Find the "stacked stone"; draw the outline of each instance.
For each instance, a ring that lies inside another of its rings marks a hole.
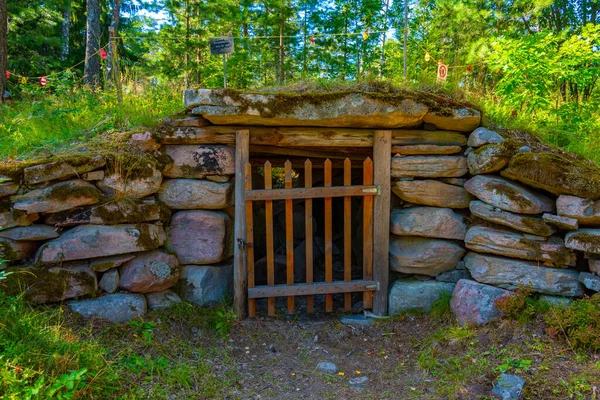
[[[467,161],[470,178],[463,185],[471,199],[468,204],[471,222],[463,237],[467,251],[462,261],[472,278],[463,277],[454,288],[451,305],[461,323],[482,324],[503,315],[495,306],[495,300],[506,296],[520,286],[526,286],[549,301],[583,296],[586,288],[592,291],[600,291],[600,203],[599,168],[592,164],[545,148],[536,153],[519,139],[506,139],[498,133],[481,127],[471,133],[468,140]],[[411,223],[411,208],[394,212],[392,218],[392,233],[402,234],[398,228]],[[430,236],[441,237],[439,210],[430,220],[419,222],[419,228],[428,230]],[[398,311],[396,300],[416,289],[403,289],[403,283],[395,282],[390,295],[390,312]],[[395,249],[390,247],[391,269],[398,270]],[[427,251],[436,246],[431,244],[420,251],[421,261],[428,258]],[[440,262],[434,265],[440,269],[430,268],[431,275],[437,274],[447,266]],[[394,190],[401,198],[406,199],[402,192]],[[581,262],[585,256],[586,265]]]
[[[58,161],[25,168],[20,182],[14,182],[7,178],[0,185],[0,193],[6,209],[0,215],[0,247],[2,258],[11,262],[9,279],[2,289],[11,292],[24,291],[26,298],[35,303],[61,302],[68,299],[70,308],[85,316],[95,316],[116,322],[126,321],[151,309],[167,307],[181,301],[180,295],[191,301],[202,305],[220,302],[231,295],[233,268],[230,259],[232,255],[232,217],[233,183],[229,181],[234,172],[234,150],[230,147],[218,145],[196,146],[165,146],[161,149],[150,133],[132,135],[131,152],[161,152],[172,160],[162,172],[150,164],[131,168],[97,157],[76,161]],[[170,122],[174,126],[194,124],[193,118]]]
[[[390,292],[390,313],[394,314],[414,309],[425,312],[445,293],[451,294],[458,279],[470,277],[461,260],[465,252],[464,240],[468,225],[467,210],[472,197],[463,187],[468,170],[467,157],[463,154],[468,138],[461,132],[439,131],[437,126],[425,126],[433,130],[431,135],[422,135],[430,143],[419,143],[409,146],[394,146],[392,161],[392,190],[402,200],[401,207],[393,208],[391,216],[390,268],[402,277],[392,285]],[[472,130],[473,126],[457,124],[453,127],[462,130]]]

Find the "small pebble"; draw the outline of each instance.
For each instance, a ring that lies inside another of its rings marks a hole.
[[[369,380],[369,378],[365,376],[361,376],[359,377],[355,377],[351,379],[350,378],[349,384],[353,386],[360,386],[366,384]]]
[[[334,374],[338,372],[338,367],[334,363],[328,362],[321,362],[316,366],[317,371],[325,373]]]

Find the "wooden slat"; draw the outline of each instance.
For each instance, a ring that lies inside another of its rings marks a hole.
[[[286,237],[286,282],[288,286],[292,286],[294,283],[294,244],[293,221],[293,199],[286,199],[285,202]],[[292,189],[292,167],[291,162],[286,162],[284,166],[285,172],[285,189]],[[287,299],[287,314],[294,314],[294,297],[290,295]]]
[[[301,157],[322,158],[324,159],[329,158],[344,160],[346,157],[356,160],[364,159],[364,156],[357,154],[350,154],[340,152],[334,149],[328,151],[321,147],[317,147],[318,150],[311,148],[285,147],[255,145],[251,145],[250,150],[251,154],[256,155],[260,154],[269,155],[273,154],[278,155]]]
[[[275,282],[274,264],[273,219],[273,203],[270,199],[265,202],[266,241],[267,273],[267,282],[268,286],[274,286]],[[271,164],[268,160],[264,165],[264,185],[265,189],[272,189],[272,168]],[[275,298],[271,297],[268,300],[268,316],[275,316]]]
[[[352,247],[351,238],[352,240],[351,225],[352,216],[351,209],[351,197],[345,195],[344,200],[344,281],[348,282],[351,281],[351,259],[352,253],[351,251]],[[349,187],[352,185],[351,178],[351,160],[347,157],[344,162],[344,185]],[[351,293],[346,293],[344,297],[344,307],[346,311],[350,311],[352,306],[351,301]]]
[[[373,276],[373,196],[365,196],[363,199],[363,280],[371,280]],[[363,184],[370,185],[373,183],[373,163],[370,157],[363,162]],[[363,295],[363,306],[366,310],[372,308],[373,300],[373,292],[365,292]]]
[[[380,190],[380,194],[374,199],[374,216],[373,240],[375,244],[373,258],[373,279],[379,282],[379,290],[375,293],[373,301],[373,312],[378,315],[387,315],[388,297],[389,265],[389,252],[391,183],[390,173],[391,163],[391,158],[392,132],[388,130],[383,130],[379,131],[374,131],[374,145],[373,149],[374,161],[374,184],[379,186]]]
[[[332,197],[325,197],[324,202],[325,234],[325,281],[330,284],[333,280],[333,261],[332,252],[333,248],[332,237]],[[331,162],[328,158],[325,162],[324,179],[324,187],[331,187],[332,183],[332,169]],[[333,312],[333,298],[332,294],[326,294],[326,312]]]
[[[297,127],[253,127],[250,141],[251,145],[261,145],[287,147],[373,147],[373,131],[369,129],[337,128]],[[236,143],[236,132],[240,130],[247,130],[247,127],[214,125],[202,127],[182,127],[174,128],[169,132],[163,132],[161,144],[225,144],[232,145]],[[407,145],[430,144],[448,146],[454,145],[465,146],[467,142],[467,136],[459,132],[394,129],[393,134],[393,145]]]
[[[281,200],[294,199],[317,198],[335,197],[358,196],[363,196],[376,194],[378,190],[377,186],[372,186],[357,185],[355,186],[317,187],[313,188],[300,188],[261,190],[254,190],[245,192],[246,199],[254,201],[261,200]]]
[[[236,138],[235,163],[236,167],[235,180],[235,207],[234,236],[234,311],[237,317],[241,319],[245,318],[247,314],[247,282],[246,253],[245,249],[246,237],[246,228],[244,174],[244,167],[249,160],[249,130],[241,130],[236,133]]]
[[[251,288],[255,286],[254,255],[253,232],[253,202],[246,199],[245,205],[246,219],[246,245],[248,279],[248,288]],[[246,163],[244,167],[244,186],[247,191],[252,189],[252,168],[250,163]],[[256,304],[255,299],[248,299],[248,310],[249,316],[253,318],[256,317]]]
[[[314,279],[313,272],[313,202],[311,198],[306,198],[305,203],[305,239],[306,247],[305,251],[306,255],[306,284],[312,284]],[[305,187],[308,188],[312,187],[312,164],[310,159],[305,160],[304,175]],[[314,313],[314,297],[310,295],[306,299],[306,307],[308,313]]]
[[[379,287],[377,281],[356,280],[349,282],[342,281],[328,282],[318,282],[310,284],[297,284],[293,286],[283,285],[275,285],[274,287],[266,286],[258,286],[249,290],[248,294],[250,298],[281,297],[289,296],[316,295],[339,293],[374,291]]]

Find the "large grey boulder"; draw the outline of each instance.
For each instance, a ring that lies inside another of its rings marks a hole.
[[[392,187],[392,191],[403,200],[411,203],[438,207],[459,208],[468,208],[470,202],[473,198],[464,188],[434,180],[414,180],[412,181],[399,181]]]
[[[478,200],[471,202],[469,208],[472,214],[473,215],[487,221],[493,222],[502,225],[527,233],[543,236],[550,236],[556,231],[542,219],[528,215],[516,214],[506,211],[505,211]]]
[[[44,164],[35,165],[24,169],[24,180],[27,185],[31,186],[40,183],[60,179],[68,178],[81,175],[81,174],[101,168],[106,165],[106,159],[101,156],[96,156],[74,162],[62,160]]]
[[[158,292],[151,292],[145,294],[147,302],[148,308],[152,310],[169,308],[173,306],[182,302],[180,296],[170,289]]]
[[[162,180],[162,173],[149,163],[145,167],[138,170],[129,170],[117,171],[110,174],[106,175],[102,181],[98,182],[98,186],[106,195],[114,196],[119,199],[124,198],[143,198],[159,191]]]
[[[467,107],[457,107],[450,110],[430,110],[422,120],[426,123],[435,125],[437,129],[464,132],[470,132],[479,127],[481,120],[481,115],[479,111],[475,109]]]
[[[464,248],[457,243],[452,241],[439,239],[431,239],[415,237],[411,237],[393,236],[390,240],[390,266],[391,270],[407,274],[416,274],[432,276],[436,276],[445,271],[455,268],[464,253]]]
[[[35,303],[45,303],[58,302],[68,299],[95,294],[98,286],[96,275],[92,272],[87,263],[65,263],[60,266],[53,266],[41,268],[30,267],[32,266],[9,268],[11,273],[5,281],[0,282],[0,288],[8,294],[13,295],[24,294],[26,300]]]
[[[430,178],[437,177],[460,177],[464,175],[468,172],[466,158],[462,156],[433,156],[416,155],[412,156],[393,157],[391,165],[391,178],[414,177]]]
[[[469,137],[467,142],[468,146],[473,147],[479,147],[483,146],[487,144],[496,144],[501,143],[505,140],[501,135],[496,132],[483,127],[479,127],[472,132]]]
[[[33,226],[21,227],[17,227],[9,229],[0,230],[0,238],[5,238],[17,241],[42,241],[52,239],[59,237],[59,234],[54,227],[46,225],[31,225]]]
[[[24,211],[29,214],[36,213],[53,213],[71,209],[76,207],[95,204],[99,202],[103,197],[102,193],[93,185],[88,182],[81,179],[75,179],[70,181],[60,182],[46,188],[34,190],[23,195],[11,197],[14,209]]]
[[[500,145],[492,144],[488,144],[469,153],[467,157],[467,162],[469,171],[472,175],[487,174],[500,171],[507,165],[512,155],[512,152]]]
[[[467,227],[463,217],[453,211],[449,208],[425,207],[411,207],[409,208],[392,210],[391,217],[391,232],[396,235],[405,236],[415,236],[450,239],[464,240]]]
[[[163,181],[159,195],[159,199],[166,204],[169,208],[178,210],[193,209],[222,209],[228,206],[232,205],[234,184],[229,182],[223,183],[219,183],[208,180],[184,179],[171,179]]]
[[[554,202],[546,196],[538,193],[522,185],[497,176],[477,175],[465,183],[465,189],[470,193],[482,201],[506,211],[524,214],[540,214],[546,212],[552,212],[554,209]]]
[[[600,254],[600,229],[578,229],[580,230],[570,232],[566,234],[565,239],[566,248],[582,251],[589,253],[596,254]]]
[[[408,279],[404,280],[398,280],[393,283],[390,289],[389,296],[389,314],[394,315],[411,311],[423,312],[425,313],[430,312],[435,302],[446,296],[450,296],[454,289],[455,284],[435,281],[422,281]]]
[[[217,263],[230,257],[233,253],[232,233],[231,228],[232,221],[228,215],[222,212],[198,210],[196,211],[181,211],[174,214],[167,233],[168,237],[166,245],[167,249],[175,252],[182,265],[191,264],[203,265]]]
[[[516,375],[510,374],[502,373],[499,377],[493,388],[492,392],[502,400],[517,400],[521,397],[521,393],[525,384],[525,380],[521,377]]]
[[[214,124],[221,125],[301,126],[376,128],[418,127],[429,108],[407,94],[392,94],[385,96],[349,92],[332,94],[328,93],[267,94],[247,93],[235,93],[220,90],[200,89],[189,89],[184,92],[184,100],[186,107],[194,114],[201,115]]]
[[[213,305],[221,303],[231,298],[233,285],[233,265],[230,261],[215,265],[203,265],[205,266],[189,265],[183,267],[179,283],[180,294],[187,300],[198,305]]]
[[[600,201],[596,200],[587,199],[579,197],[567,195],[560,195],[557,199],[556,203],[558,215],[575,219],[582,225],[596,225],[600,224]]]
[[[7,229],[20,226],[29,226],[39,219],[39,213],[33,213],[29,214],[24,211],[14,210],[16,209],[6,210],[7,211],[0,212],[0,227]]]
[[[578,280],[580,272],[568,269],[559,269],[543,267],[534,262],[525,261],[496,256],[485,255],[471,252],[464,258],[466,267],[470,272],[472,277],[479,282],[511,290],[517,289],[520,285],[529,287],[535,292],[552,295],[575,297],[583,296],[583,288]]]
[[[581,272],[579,275],[579,281],[587,288],[596,292],[600,292],[600,278],[598,275],[587,272]]]
[[[162,291],[174,285],[180,277],[180,269],[177,257],[159,250],[155,250],[150,252],[141,254],[124,264],[119,268],[120,274],[120,287],[131,292],[138,292],[142,293]]]
[[[510,295],[511,292],[500,288],[483,284],[470,280],[460,280],[456,285],[453,292],[451,300],[451,307],[457,318],[460,325],[468,324],[478,326],[503,317],[503,313],[495,305],[496,301]]]
[[[57,213],[50,214],[45,216],[45,223],[51,225],[62,226],[62,227],[86,224],[103,225],[110,225],[130,223],[137,223],[154,221],[168,218],[168,210],[165,210],[159,203],[152,199],[137,200],[133,199],[118,201],[112,201],[90,207],[83,207]]]
[[[103,296],[95,299],[71,302],[67,304],[71,310],[87,318],[100,318],[115,323],[125,323],[137,317],[142,316],[146,313],[147,309],[146,298],[141,294],[134,294],[119,293]]]
[[[188,145],[176,146],[168,145],[163,147],[163,152],[173,160],[173,163],[168,164],[163,171],[164,176],[172,178],[194,178],[199,179],[204,178],[209,175],[231,175],[235,174],[234,160],[235,160],[235,152],[233,147],[220,145],[206,145],[200,146]]]
[[[465,238],[465,243],[466,247],[477,252],[490,253],[509,257],[542,262],[547,265],[562,266],[574,266],[576,261],[576,257],[574,253],[567,248],[561,238],[555,236],[545,237],[525,234],[504,229],[482,226],[473,226],[467,232]]]
[[[74,228],[64,233],[58,238],[48,242],[41,246],[36,257],[36,264],[46,264],[72,260],[76,260],[110,256],[120,254],[152,250],[164,244],[166,237],[162,226],[147,224],[140,224],[136,225],[125,225],[105,226],[83,225]]]

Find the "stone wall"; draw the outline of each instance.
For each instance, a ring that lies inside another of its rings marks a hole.
[[[544,145],[533,136],[518,132],[496,131],[480,127],[468,135],[466,146],[451,155],[436,148],[409,155],[398,154],[393,157],[394,192],[400,200],[392,212],[391,228],[390,267],[398,275],[390,290],[390,313],[394,314],[412,309],[426,311],[441,297],[452,294],[452,307],[460,322],[480,324],[501,316],[500,311],[494,307],[494,300],[524,285],[551,303],[599,291],[600,229],[595,229],[600,221],[600,192],[596,183],[599,173],[597,166],[574,155]]]
[[[229,146],[160,145],[150,132],[133,134],[126,155],[81,157],[28,166],[6,177],[0,188],[3,210],[0,214],[0,250],[4,259],[9,261],[11,275],[1,285],[0,289],[12,295],[23,291],[27,300],[36,303],[66,302],[72,309],[86,316],[96,316],[117,322],[126,321],[151,309],[166,307],[184,299],[200,305],[216,304],[231,297],[233,270],[232,262],[233,200],[234,149]],[[170,121],[170,127],[186,126],[203,119],[197,118]],[[152,161],[157,159],[167,160],[160,169]]]
[[[452,294],[452,306],[461,322],[481,323],[500,316],[492,301],[525,284],[543,296],[579,297],[600,289],[600,205],[600,169],[592,163],[543,144],[535,136],[480,127],[479,111],[436,95],[405,93],[361,93],[327,94],[299,101],[295,96],[245,95],[228,91],[190,90],[184,96],[188,113],[169,119],[155,131],[133,134],[123,155],[86,155],[21,166],[11,171],[0,184],[0,250],[12,273],[1,288],[12,295],[23,291],[27,299],[36,303],[66,302],[76,312],[121,323],[150,309],[164,307],[185,299],[201,305],[215,304],[231,296],[232,281],[234,164],[233,127],[217,125],[240,124],[248,126],[316,126],[395,129],[391,172],[393,196],[391,217],[389,310],[391,315],[411,309],[426,311],[445,293]],[[283,130],[274,135],[265,135],[265,140],[286,140],[301,147],[310,135]],[[345,130],[344,141],[365,144],[359,130]]]

